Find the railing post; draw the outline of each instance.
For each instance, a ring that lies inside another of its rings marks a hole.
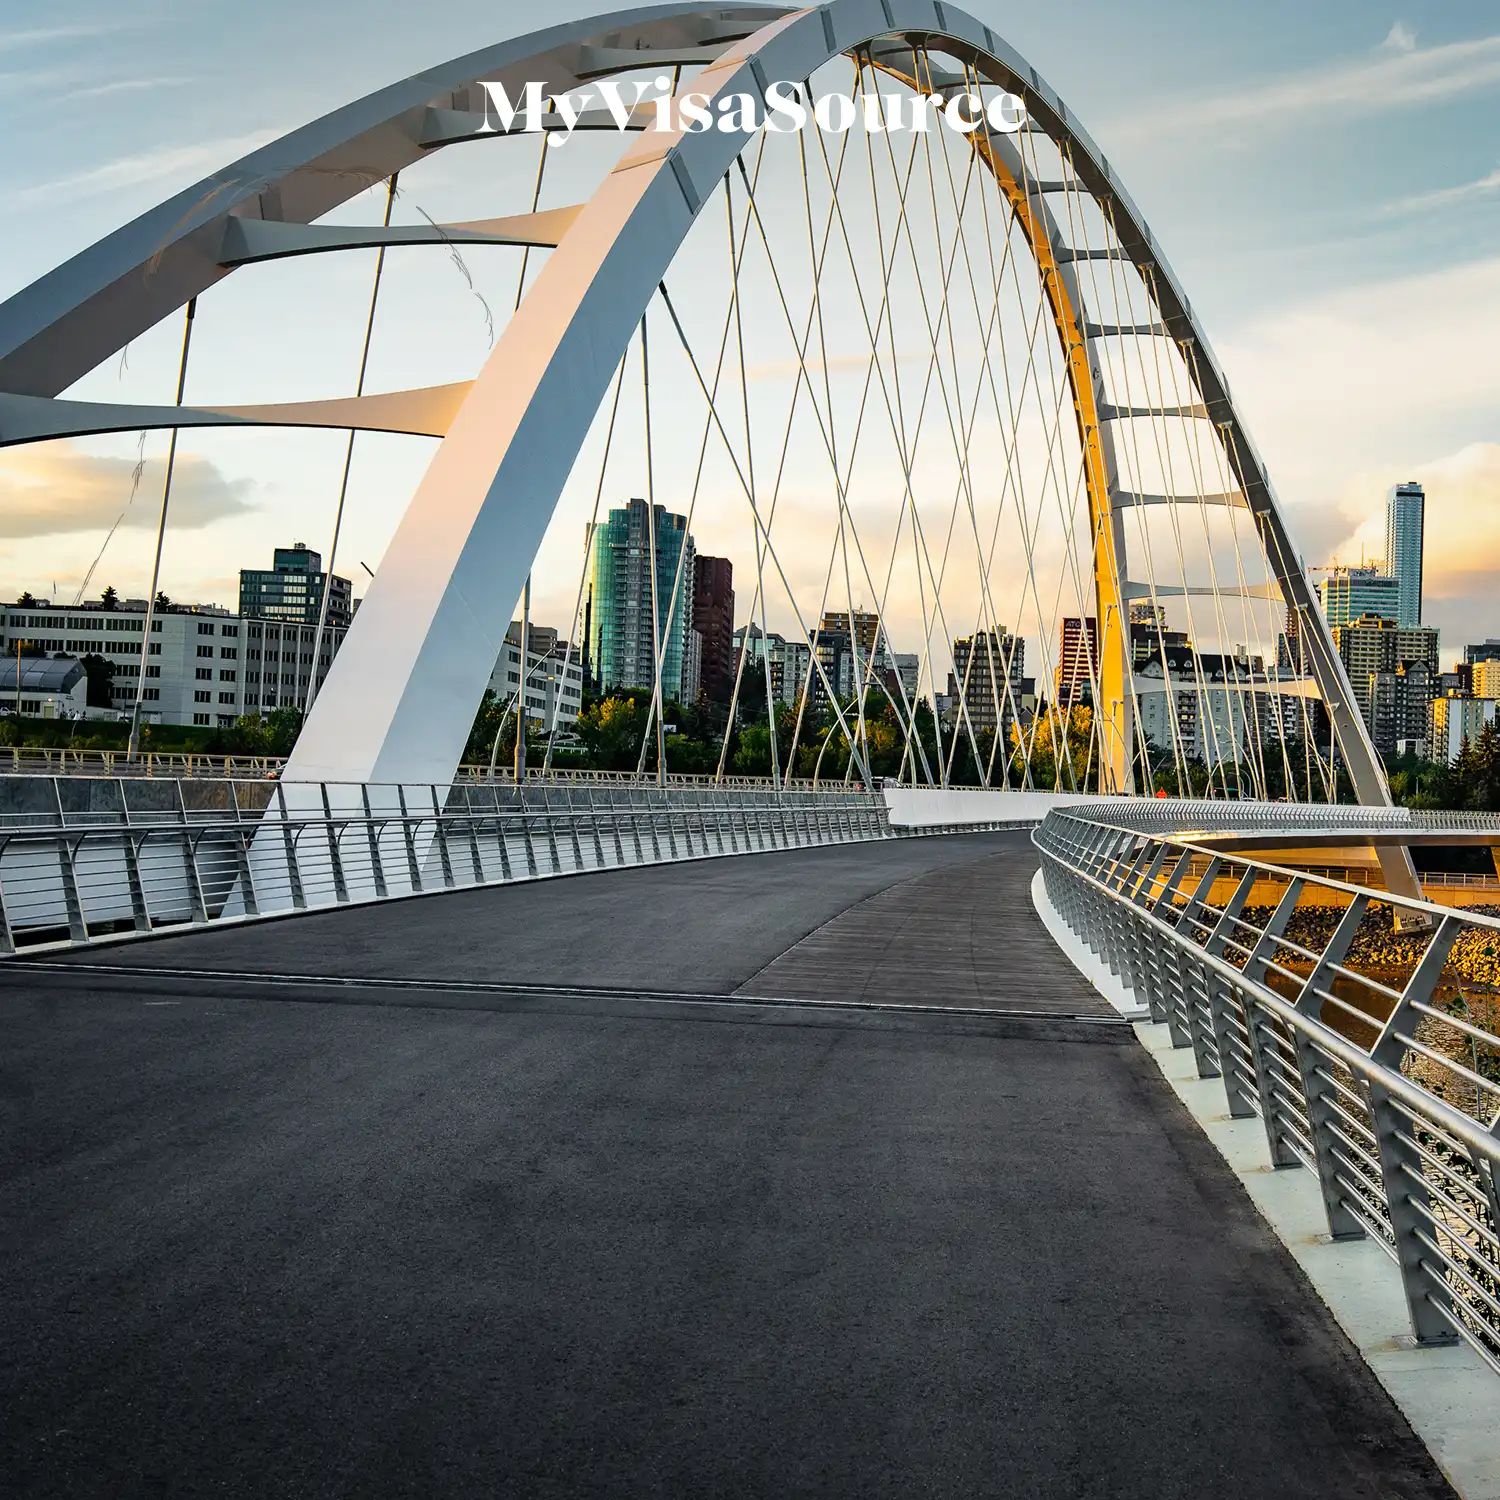
[[[1262,1119],[1273,1165],[1279,1169],[1301,1166],[1301,1160],[1285,1141],[1281,1124],[1281,1109],[1275,1094],[1272,1071],[1267,1058],[1267,1044],[1261,1030],[1267,1023],[1254,999],[1250,986],[1263,983],[1266,967],[1276,952],[1280,939],[1296,910],[1304,884],[1300,877],[1293,877],[1289,882],[1272,915],[1247,957],[1243,971],[1247,986],[1243,999]]]
[[[323,782],[320,786],[326,839],[334,885],[335,901],[339,904],[347,903],[350,897],[342,857],[341,840],[334,824],[328,784]]]
[[[246,823],[236,782],[230,781],[230,795],[234,810],[236,829],[235,849],[236,855],[237,883],[241,892],[245,914],[252,916],[259,915],[259,903],[254,880],[254,874],[250,853],[254,837],[254,827]]]
[[[285,792],[285,784],[278,781],[276,788],[276,801],[280,814],[283,846],[287,869],[289,896],[294,910],[306,909],[306,898],[298,861],[297,841],[292,830]]]
[[[1221,976],[1205,965],[1210,1010],[1230,1118],[1248,1118],[1256,1113],[1255,1102],[1259,1097],[1259,1085],[1255,1070],[1258,1066],[1250,1008]],[[1247,867],[1203,944],[1204,955],[1220,959],[1253,890],[1257,872]],[[1250,1052],[1251,1072],[1246,1072],[1245,1061],[1234,1042],[1230,1006],[1238,1009],[1245,1026],[1245,1045]],[[1220,861],[1212,858],[1198,889],[1206,905],[1218,876]]]
[[[1320,1074],[1321,1058],[1315,1046],[1305,1034],[1297,1030],[1293,1035],[1315,1164],[1331,1237],[1336,1240],[1364,1238],[1365,1226],[1347,1205],[1339,1182],[1335,1149],[1339,1141],[1333,1123],[1338,1117],[1331,1101],[1336,1091]],[[1314,965],[1295,1002],[1298,1012],[1321,1022],[1324,1003],[1319,987],[1332,977],[1334,966],[1343,964],[1369,904],[1367,896],[1355,897],[1343,914],[1327,946]]]
[[[377,898],[382,899],[388,895],[379,843],[379,836],[374,819],[368,785],[361,785],[361,798],[366,827],[373,882]]]
[[[423,888],[420,863],[417,853],[415,830],[413,824],[413,819],[408,807],[405,785],[398,785],[397,792],[403,840],[406,852],[410,884],[412,892],[420,892]]]
[[[1377,1146],[1393,1239],[1411,1323],[1418,1344],[1447,1345],[1456,1342],[1457,1334],[1432,1303],[1433,1273],[1442,1279],[1442,1270],[1427,1271],[1424,1262],[1426,1251],[1418,1233],[1431,1233],[1432,1199],[1426,1187],[1425,1166],[1408,1133],[1412,1128],[1393,1105],[1388,1091],[1372,1079],[1369,1087],[1372,1127]],[[1413,1002],[1429,1004],[1460,930],[1457,920],[1449,914],[1441,920],[1371,1051],[1373,1061],[1399,1074],[1406,1050],[1402,1035],[1414,1035],[1420,1018]]]
[[[429,788],[434,821],[434,841],[438,850],[441,870],[445,888],[451,889],[455,887],[455,882],[442,807],[439,802],[437,784],[431,784]]]

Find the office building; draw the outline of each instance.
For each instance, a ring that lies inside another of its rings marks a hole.
[[[1464,649],[1464,664],[1471,665],[1484,661],[1493,661],[1500,660],[1500,641],[1492,638],[1480,643],[1466,645]]]
[[[1360,565],[1335,567],[1320,581],[1319,590],[1324,614],[1330,627],[1347,626],[1364,615],[1373,615],[1399,623],[1399,580],[1373,567]],[[1289,629],[1292,621],[1289,613]]]
[[[1475,740],[1483,728],[1496,723],[1500,702],[1493,698],[1445,696],[1433,699],[1428,706],[1428,739],[1427,753],[1430,759],[1443,764],[1451,764],[1466,743]]]
[[[686,518],[634,497],[623,507],[609,510],[606,520],[594,524],[589,535],[591,607],[590,667],[602,693],[617,688],[653,688],[657,657],[653,645],[653,544],[655,585],[655,625],[661,636],[662,693],[665,700],[682,700],[684,659],[692,626],[692,596],[695,576],[693,539],[686,530]]]
[[[1054,684],[1056,705],[1063,710],[1092,702],[1092,684],[1098,674],[1098,648],[1097,623],[1094,617],[1064,617],[1060,623],[1059,649]]]
[[[775,632],[762,632],[757,624],[751,623],[734,632],[733,642],[737,671],[740,651],[748,652],[741,676],[741,698],[746,697],[746,682],[751,679],[764,683],[768,661],[772,699],[781,705],[795,708],[807,682],[811,666],[811,652],[807,643],[796,639],[788,639]]]
[[[701,636],[701,694],[708,702],[727,706],[732,693],[735,673],[733,568],[729,559],[699,555],[694,558],[692,628]],[[695,701],[697,694],[690,698],[685,692],[684,701]]]
[[[1366,613],[1348,624],[1335,627],[1333,632],[1335,646],[1348,674],[1359,709],[1374,739],[1376,726],[1373,698],[1376,674],[1395,670],[1413,663],[1422,663],[1427,668],[1429,689],[1435,685],[1438,673],[1438,631],[1433,627],[1403,627],[1387,617]],[[1387,732],[1393,711],[1388,695],[1382,710],[1385,720],[1380,732],[1390,739],[1394,737]]]
[[[1425,754],[1430,736],[1429,712],[1436,690],[1436,674],[1426,660],[1414,660],[1378,670],[1372,674],[1369,687],[1370,704],[1369,725],[1372,743],[1381,756],[1396,756],[1410,753]]]
[[[896,675],[909,703],[914,703],[918,693],[920,677],[920,656],[915,653],[893,653],[892,660]]]
[[[531,624],[527,633],[527,664],[524,699],[528,719],[537,720],[549,731],[553,724],[570,725],[576,721],[582,706],[583,668],[577,654],[556,629]],[[502,704],[517,698],[522,686],[521,622],[511,621],[489,680],[488,688]]]
[[[1471,664],[1469,676],[1469,690],[1476,699],[1500,699],[1500,659],[1483,659]]]
[[[1420,624],[1422,607],[1424,522],[1425,498],[1423,485],[1413,482],[1396,484],[1388,495],[1386,537],[1386,572],[1397,580],[1398,588],[1397,622],[1404,627]]]
[[[825,675],[841,703],[856,698],[866,685],[872,685],[890,664],[888,647],[878,614],[857,609],[851,612],[829,611],[823,615],[815,635],[816,650],[822,674],[814,672],[812,690],[814,702],[823,703],[826,697],[822,679]]]
[[[274,548],[272,569],[244,569],[240,570],[239,615],[316,626],[322,605],[322,590],[328,582],[327,624],[347,628],[353,614],[352,585],[348,578],[324,573],[320,554],[297,541],[290,548]]]
[[[171,604],[154,610],[142,702],[143,722],[224,728],[243,714],[260,714],[279,707],[303,707],[312,677],[321,685],[346,632],[342,627],[325,629],[317,664],[313,664],[314,625],[284,621],[247,619],[216,606]],[[13,656],[18,642],[49,654],[98,655],[113,667],[112,708],[129,715],[136,699],[146,611],[145,600],[124,600],[111,610],[99,604],[60,607],[41,603],[0,607],[0,642]]]
[[[687,631],[684,650],[679,701],[686,705],[695,705],[703,695],[702,673],[704,638],[697,628]]]
[[[976,733],[983,729],[996,730],[1007,736],[1020,714],[1020,693],[1024,670],[1024,642],[1002,629],[953,640],[954,671],[949,677],[948,692],[957,704],[962,701],[967,721]]]

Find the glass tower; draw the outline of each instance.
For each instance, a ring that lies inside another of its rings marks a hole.
[[[1386,571],[1398,581],[1397,623],[1403,627],[1420,624],[1422,599],[1423,542],[1425,495],[1421,483],[1405,482],[1394,486],[1388,496],[1386,538]]]
[[[662,636],[662,691],[664,699],[681,700],[687,635],[692,626],[695,548],[684,517],[666,511],[660,504],[649,509],[643,499],[631,498],[623,508],[611,509],[605,521],[594,524],[589,540],[592,597],[591,644],[594,674],[602,692],[618,687],[652,688],[656,661],[652,646],[651,534],[654,529],[658,623]]]
[[[1364,615],[1375,615],[1399,623],[1400,581],[1367,566],[1338,566],[1331,569],[1318,586],[1324,613],[1330,627],[1347,626]]]

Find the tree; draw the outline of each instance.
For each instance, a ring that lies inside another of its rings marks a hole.
[[[106,587],[100,597],[101,607],[107,611],[113,611],[118,609],[119,601],[116,589],[112,585]]]
[[[302,725],[303,715],[301,709],[293,706],[284,706],[272,710],[265,718],[268,743],[266,754],[283,757],[290,755]]]
[[[32,607],[36,605],[37,601],[30,591],[26,590],[20,595],[16,601],[17,606],[24,607]]]
[[[1093,713],[1089,706],[1079,705],[1067,710],[1047,708],[1040,713],[1028,756],[1023,745],[1021,725],[1011,725],[1012,765],[1018,776],[1029,762],[1031,787],[1040,790],[1078,791],[1090,789],[1097,771],[1093,750]],[[1029,735],[1032,725],[1024,731]]]
[[[164,611],[169,610],[172,606],[172,602],[164,591],[158,591],[155,597],[154,605],[155,609]]]
[[[592,766],[598,769],[635,770],[647,717],[650,694],[644,689],[634,693],[623,690],[588,706],[579,716],[576,728]],[[654,767],[654,756],[648,747],[648,763]]]
[[[113,704],[113,682],[116,666],[106,658],[96,653],[91,653],[81,658],[86,676],[86,703],[89,708],[110,708]]]

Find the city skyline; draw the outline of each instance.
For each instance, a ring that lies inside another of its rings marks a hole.
[[[1310,559],[1352,554],[1381,531],[1373,500],[1407,477],[1428,484],[1427,614],[1451,640],[1476,616],[1493,632],[1500,622],[1483,614],[1500,543],[1487,518],[1500,512],[1500,449],[1492,415],[1500,403],[1493,363],[1475,352],[1455,310],[1500,299],[1500,259],[1475,255],[1492,238],[1500,199],[1472,127],[1500,90],[1500,43],[1482,6],[1409,6],[1381,18],[1354,4],[1329,5],[1314,19],[1283,9],[1304,43],[1294,69],[1246,19],[1166,4],[1182,46],[1174,62],[1151,56],[1110,8],[1074,2],[1049,16],[1005,16],[1005,31],[1069,97],[1090,97],[1085,121],[1128,177],[1201,312],[1282,493],[1300,550]],[[201,104],[184,80],[213,70],[207,29],[179,31],[176,71],[148,68],[162,11],[148,7],[125,26],[89,4],[64,6],[66,26],[0,32],[10,72],[0,108],[35,175],[10,185],[47,220],[45,241],[24,221],[0,252],[0,296],[142,207],[240,152],[250,141],[313,116],[325,105],[313,65],[298,63],[255,101],[261,114],[241,132],[201,128],[190,147],[172,135]],[[138,487],[132,440],[96,440],[0,454],[8,535],[0,539],[0,593],[13,598],[24,588],[71,599],[116,515],[129,511],[101,566],[128,593],[144,593],[164,437],[149,437]],[[235,552],[269,527],[326,551],[338,478],[320,435],[297,434],[267,470],[258,441],[224,434],[183,440],[162,586],[175,597],[230,597]],[[335,566],[354,577],[378,560],[427,450],[395,438],[361,437],[354,467],[351,513]],[[1215,150],[1228,151],[1248,186],[1271,187],[1291,211],[1269,220],[1228,205],[1203,214]],[[103,396],[164,384],[173,330],[159,329],[91,382]],[[476,44],[514,21],[513,8],[457,4],[420,41],[434,53]],[[396,73],[413,41],[397,24],[350,57],[351,87],[375,86]],[[27,92],[48,75],[71,87],[66,129],[38,140]],[[1373,167],[1436,152],[1435,185],[1422,203],[1391,195],[1391,174]],[[276,272],[293,309],[362,274],[285,266]],[[471,350],[479,335],[473,297],[456,279],[433,304]],[[261,383],[263,358],[253,347],[231,368],[205,344],[204,384]],[[218,10],[215,35],[246,40],[277,21],[274,4],[253,18]],[[1424,372],[1420,382],[1400,378],[1366,343],[1377,305],[1384,347]],[[539,610],[563,619],[571,603],[571,584],[540,581]],[[479,283],[500,305],[509,268],[480,268]],[[1086,18],[1097,48],[1069,46],[1068,24]],[[1118,57],[1137,58],[1149,86],[1126,87]],[[1181,166],[1203,167],[1202,191],[1177,192]],[[1343,393],[1312,416],[1306,393],[1317,386]],[[1387,114],[1372,114],[1368,90],[1383,88]],[[400,344],[376,353],[383,362],[413,351]],[[1274,118],[1251,112],[1256,97],[1275,106]],[[1315,126],[1289,155],[1290,131]],[[118,154],[99,160],[106,129]],[[1404,229],[1422,224],[1420,252]]]

